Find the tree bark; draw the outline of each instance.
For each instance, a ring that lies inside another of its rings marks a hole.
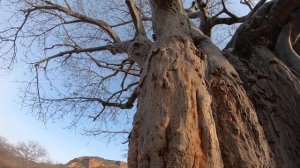
[[[152,0],[154,31],[157,39],[151,49],[143,68],[138,99],[138,108],[134,118],[134,123],[129,142],[128,166],[134,168],[167,168],[238,167],[300,167],[299,155],[300,139],[300,111],[300,79],[293,70],[276,56],[271,44],[250,41],[246,51],[236,52],[242,46],[236,43],[246,40],[244,35],[245,31],[239,31],[232,43],[233,48],[229,47],[222,52],[205,36],[200,34],[197,38],[190,39],[190,27],[185,17],[179,0],[168,0],[164,1]],[[267,36],[264,40],[276,38],[276,32],[282,27],[275,27],[271,37]],[[273,9],[282,3],[276,3],[269,11],[275,15]],[[280,19],[280,24],[287,20],[283,15]]]

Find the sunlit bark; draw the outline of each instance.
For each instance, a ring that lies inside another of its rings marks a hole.
[[[296,7],[283,9],[282,5],[293,1],[280,1],[262,6],[257,13],[252,15],[249,22],[244,23],[234,37],[231,46],[222,52],[212,44],[208,38],[201,34],[195,38],[191,39],[188,32],[189,30],[178,1],[170,1],[163,2],[152,0],[152,7],[155,14],[153,18],[154,30],[158,37],[148,56],[147,60],[143,68],[142,79],[139,84],[138,109],[134,119],[134,125],[131,135],[128,161],[129,167],[151,167],[155,168],[162,167],[247,167],[298,167],[300,163],[297,159],[299,155],[299,131],[294,128],[299,128],[299,120],[300,84],[299,77],[290,70],[288,66],[279,60],[273,51],[274,43],[280,33],[281,25],[288,23],[287,15],[294,11]],[[277,15],[276,10],[282,13],[277,23],[270,25],[263,25],[261,20],[255,21],[261,14],[270,15],[271,19]],[[247,39],[252,27],[256,28],[251,37]],[[269,30],[270,35],[261,35]]]

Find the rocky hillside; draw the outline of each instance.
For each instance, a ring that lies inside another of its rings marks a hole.
[[[124,162],[120,161],[106,160],[102,158],[98,157],[78,157],[80,158],[76,158],[68,162],[66,165],[69,168],[127,168],[127,164]]]
[[[127,168],[127,164],[125,162],[119,161],[108,160],[98,157],[86,157],[88,156],[76,158],[70,161],[66,164],[54,164],[50,161],[44,162],[38,162],[31,160],[27,160],[21,157],[21,156],[18,152],[18,148],[15,146],[11,144],[4,138],[0,136],[0,168],[25,168],[23,167],[32,168]]]

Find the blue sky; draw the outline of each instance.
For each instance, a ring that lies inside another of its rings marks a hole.
[[[65,163],[76,157],[85,156],[97,156],[113,160],[126,160],[127,148],[127,144],[122,145],[123,139],[114,139],[108,143],[107,140],[99,137],[90,137],[82,135],[82,132],[75,129],[65,129],[68,125],[65,121],[59,121],[52,123],[51,121],[46,124],[38,120],[30,113],[30,109],[21,107],[21,94],[18,90],[25,87],[25,85],[16,81],[25,81],[31,79],[29,74],[26,75],[25,72],[28,72],[25,65],[21,63],[14,64],[13,70],[9,72],[0,71],[0,136],[4,137],[11,143],[15,144],[19,142],[25,142],[31,140],[39,142],[42,146],[46,148],[49,153],[51,161]],[[4,11],[2,7],[0,7],[0,23],[4,22],[8,15]],[[20,54],[23,51],[19,51]]]
[[[18,89],[24,86],[18,82],[24,75],[21,69],[21,65],[17,64],[14,71],[4,74],[3,71],[0,75],[0,135],[8,139],[8,141],[15,144],[22,141],[32,140],[37,141],[48,150],[52,161],[57,162],[65,163],[76,157],[83,156],[98,156],[113,160],[126,160],[125,156],[127,145],[122,145],[120,141],[116,140],[109,142],[108,144],[107,139],[102,139],[99,137],[88,137],[80,134],[80,132],[75,129],[64,129],[65,126],[63,122],[49,123],[45,124],[35,119],[30,113],[29,109],[21,108]]]

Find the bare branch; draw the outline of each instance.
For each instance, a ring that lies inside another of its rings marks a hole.
[[[141,18],[141,14],[135,3],[135,0],[127,0],[125,1],[128,7],[134,23],[136,30],[136,37],[140,37],[144,38],[147,37],[146,34],[144,26]]]
[[[68,55],[73,54],[85,53],[89,53],[94,52],[107,50],[111,52],[113,54],[121,53],[125,53],[127,50],[128,44],[129,46],[129,41],[125,41],[125,42],[118,43],[114,45],[99,46],[99,47],[86,48],[80,49],[82,48],[77,48],[70,50],[61,52],[52,56],[47,57],[39,61],[34,63],[35,64],[37,65],[42,63],[50,61],[52,59]]]
[[[72,101],[93,102],[97,102],[101,104],[105,107],[107,106],[112,107],[116,107],[122,109],[128,109],[132,108],[135,101],[137,97],[137,89],[135,89],[135,91],[131,94],[126,103],[121,103],[111,102],[108,100],[104,100],[100,98],[86,97],[68,97],[57,99],[39,98],[43,101],[57,102],[66,101]],[[138,85],[138,82],[136,82],[129,85],[128,86],[128,87],[117,92],[122,92],[126,91],[130,88],[136,85]],[[94,118],[97,118],[101,115],[99,114]]]
[[[245,22],[247,18],[247,16],[242,16],[244,17],[229,18],[212,18],[211,21],[211,25],[214,26],[220,24],[232,25],[232,24]]]
[[[121,104],[120,103],[119,108],[124,109],[128,109],[132,108],[134,103],[137,98],[138,92],[137,93],[138,88],[136,88],[128,99],[126,103],[125,104]],[[128,90],[132,87],[138,84],[140,82],[135,82],[131,84],[130,84],[125,88],[118,91],[113,94],[112,94],[110,98],[108,98],[107,102],[111,100],[115,95],[120,94],[124,93],[123,92]],[[110,106],[106,104],[103,104],[102,102],[103,108],[101,112],[100,112],[94,117],[93,118],[94,121],[98,119],[103,112],[104,111],[106,106]],[[114,107],[116,107],[115,105]]]
[[[141,14],[139,10],[136,5],[134,0],[126,0],[126,3],[128,7],[135,26],[136,32],[134,40],[131,42],[128,48],[128,54],[130,58],[134,61],[141,67],[143,66],[144,60],[148,54],[148,52],[151,46],[151,42],[150,41],[147,37],[144,26],[142,21]]]
[[[240,0],[240,3],[245,5],[248,6],[249,9],[252,10],[253,10],[253,8],[250,2],[248,1],[250,0]]]
[[[92,60],[95,62],[98,67],[103,68],[109,69],[111,70],[115,70],[113,71],[118,72],[120,71],[125,73],[126,76],[127,74],[138,77],[141,75],[134,73],[128,71],[131,69],[125,70],[121,68],[116,68],[109,66],[101,64],[100,61],[99,61],[93,57],[93,56],[88,53],[87,53],[88,55],[91,59]]]
[[[273,1],[263,4],[243,25],[242,24],[236,33],[238,35],[233,39],[234,45],[234,52],[238,52],[240,49],[243,53],[247,53],[252,48],[247,48],[246,50],[242,50],[245,42],[240,42],[246,39],[248,44],[257,44],[262,45],[271,49],[273,49],[276,43],[278,35],[279,35],[281,28],[289,22],[289,19],[294,11],[300,7],[300,1],[288,0],[279,0]],[[251,32],[251,34],[248,33]]]
[[[292,45],[295,45],[300,39],[300,10],[296,10],[298,11],[293,13],[291,21],[289,25],[290,29],[290,41]],[[298,50],[300,49],[299,47]]]
[[[198,0],[196,1],[199,9],[200,9],[201,13],[200,17],[201,21],[204,21],[209,17],[207,4],[202,1],[204,0]]]
[[[115,134],[130,134],[130,131],[117,131],[103,130],[94,130],[90,131],[86,131],[86,134],[89,135],[93,135],[93,136],[97,135],[110,134],[108,135]]]
[[[101,20],[97,20],[89,17],[87,16],[73,11],[60,5],[52,3],[51,1],[45,1],[48,5],[49,6],[45,5],[44,6],[40,5],[34,6],[31,8],[23,11],[25,12],[29,15],[31,12],[39,10],[56,10],[64,13],[68,15],[76,18],[84,22],[96,25],[102,29],[113,39],[115,43],[121,42],[121,41],[116,32],[112,30],[112,27],[107,23]]]
[[[221,1],[223,8],[224,13],[225,13],[232,18],[236,18],[234,19],[239,18],[237,16],[229,11],[226,6],[224,0],[221,0]]]
[[[65,101],[81,101],[85,102],[83,101],[92,102],[98,102],[104,106],[119,107],[117,108],[124,109],[131,109],[129,108],[133,107],[128,104],[123,104],[119,103],[111,102],[106,101],[100,98],[96,98],[82,97],[68,97],[64,98],[58,99],[53,99],[41,98],[41,100],[46,101],[54,102]]]

